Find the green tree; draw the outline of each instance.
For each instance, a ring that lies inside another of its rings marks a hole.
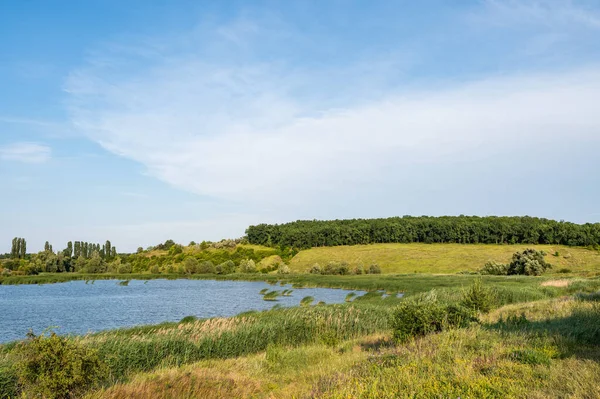
[[[26,255],[26,240],[23,238],[21,238],[20,241],[20,257],[23,259],[25,259]]]
[[[104,247],[106,256],[109,257],[112,255],[112,246],[110,241],[108,240],[107,240]]]

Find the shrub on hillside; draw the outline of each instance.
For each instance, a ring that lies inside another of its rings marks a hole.
[[[290,274],[291,272],[290,267],[284,264],[280,264],[278,269],[277,272],[279,274]]]
[[[311,268],[309,272],[311,273],[309,274],[322,274],[323,271],[321,267],[318,263],[315,263]]]
[[[479,270],[479,273],[483,275],[507,275],[508,273],[509,265],[500,263],[495,261],[488,261],[483,267],[483,268]]]
[[[508,271],[508,275],[521,275],[538,276],[544,273],[548,269],[552,267],[549,263],[546,262],[544,258],[546,254],[544,251],[538,251],[534,249],[527,249],[524,251],[515,253],[509,266]]]
[[[186,274],[193,274],[197,273],[197,271],[199,264],[198,260],[196,258],[190,256],[186,258],[185,258],[182,265],[183,267],[183,272]]]
[[[222,263],[218,265],[217,265],[215,269],[217,274],[230,274],[234,272],[235,270],[235,264],[233,261],[229,260],[227,261]]]
[[[38,397],[58,399],[75,397],[86,389],[102,380],[106,374],[106,367],[100,360],[96,351],[88,348],[68,338],[59,336],[53,333],[48,336],[42,335],[36,336],[30,332],[27,340],[20,344],[18,348],[19,361],[16,366],[19,380],[26,397]]]
[[[131,264],[129,263],[125,263],[118,266],[118,273],[123,274],[129,274],[133,272],[133,268]]]
[[[250,259],[245,259],[240,262],[239,268],[241,273],[256,273],[257,271],[256,265],[254,261]]]
[[[381,274],[381,268],[376,264],[371,264],[368,270],[368,274]]]
[[[538,251],[534,249],[527,249],[524,251],[514,253],[510,264],[502,264],[494,261],[490,261],[485,264],[483,268],[479,270],[479,273],[485,275],[518,275],[539,276],[552,267],[544,258],[546,254],[544,251]]]
[[[349,265],[345,262],[337,262],[331,261],[323,268],[322,273],[322,274],[329,275],[345,275],[349,274]]]
[[[393,314],[391,323],[394,333],[394,338],[399,341],[403,342],[409,339],[454,328],[466,327],[472,322],[477,320],[477,318],[472,310],[460,305],[454,304],[441,304],[434,295],[429,297],[425,296],[424,298],[405,302],[397,307]]]
[[[203,274],[214,274],[216,271],[214,264],[210,261],[204,261],[199,264],[198,269],[198,273]]]

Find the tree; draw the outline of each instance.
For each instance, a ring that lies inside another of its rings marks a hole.
[[[114,258],[117,256],[117,252],[116,247],[113,246],[111,249],[111,257]]]
[[[45,252],[49,252],[50,250],[50,245],[48,241],[45,242],[44,250]]]
[[[23,238],[21,238],[20,241],[20,256],[23,260],[26,256],[26,240]]]
[[[12,239],[11,254],[11,258],[16,259],[14,258],[18,258],[19,254],[19,245],[18,240],[20,240],[16,237]]]
[[[69,241],[65,250],[63,250],[63,255],[68,258],[72,258],[73,254],[73,243],[70,241]]]
[[[77,259],[78,258],[81,256],[81,242],[77,241],[74,244],[74,250],[73,257]]]
[[[104,247],[106,256],[109,257],[112,255],[112,249],[111,242],[108,240],[107,240]]]
[[[184,260],[183,265],[185,273],[189,274],[193,274],[197,273],[199,264],[198,260],[196,258],[189,256],[191,257],[188,257]]]

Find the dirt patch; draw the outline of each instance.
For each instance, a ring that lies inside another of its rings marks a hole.
[[[568,280],[550,280],[552,281],[547,281],[542,283],[541,286],[561,287],[567,287],[570,283],[570,281]]]

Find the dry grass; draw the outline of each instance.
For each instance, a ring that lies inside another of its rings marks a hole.
[[[570,282],[569,280],[563,280],[565,279],[561,280],[554,280],[546,281],[541,284],[541,286],[547,286],[563,288],[569,286]]]
[[[312,345],[296,348],[271,347],[265,353],[228,360],[217,360],[205,361],[179,368],[171,368],[137,375],[128,383],[120,384],[89,394],[85,399],[120,399],[131,398],[138,399],[199,398],[213,399],[220,398],[281,398],[308,397],[313,387],[323,376],[348,370],[353,366],[366,359],[367,355],[359,341],[348,341],[338,348],[332,348],[321,345]],[[378,340],[379,336],[373,336],[370,340]]]
[[[349,263],[351,267],[361,264],[367,267],[373,263],[378,263],[384,273],[455,273],[463,271],[474,271],[480,269],[487,261],[492,260],[505,263],[509,262],[514,253],[531,247],[547,252],[547,261],[554,266],[549,273],[555,273],[562,269],[569,269],[575,274],[589,275],[600,272],[600,252],[581,248],[545,245],[492,245],[460,244],[413,244],[380,244],[313,248],[301,251],[291,261],[290,268],[296,272],[306,272],[313,264],[318,263],[322,266],[326,265],[329,261],[344,261]],[[553,256],[557,251],[560,256]]]

